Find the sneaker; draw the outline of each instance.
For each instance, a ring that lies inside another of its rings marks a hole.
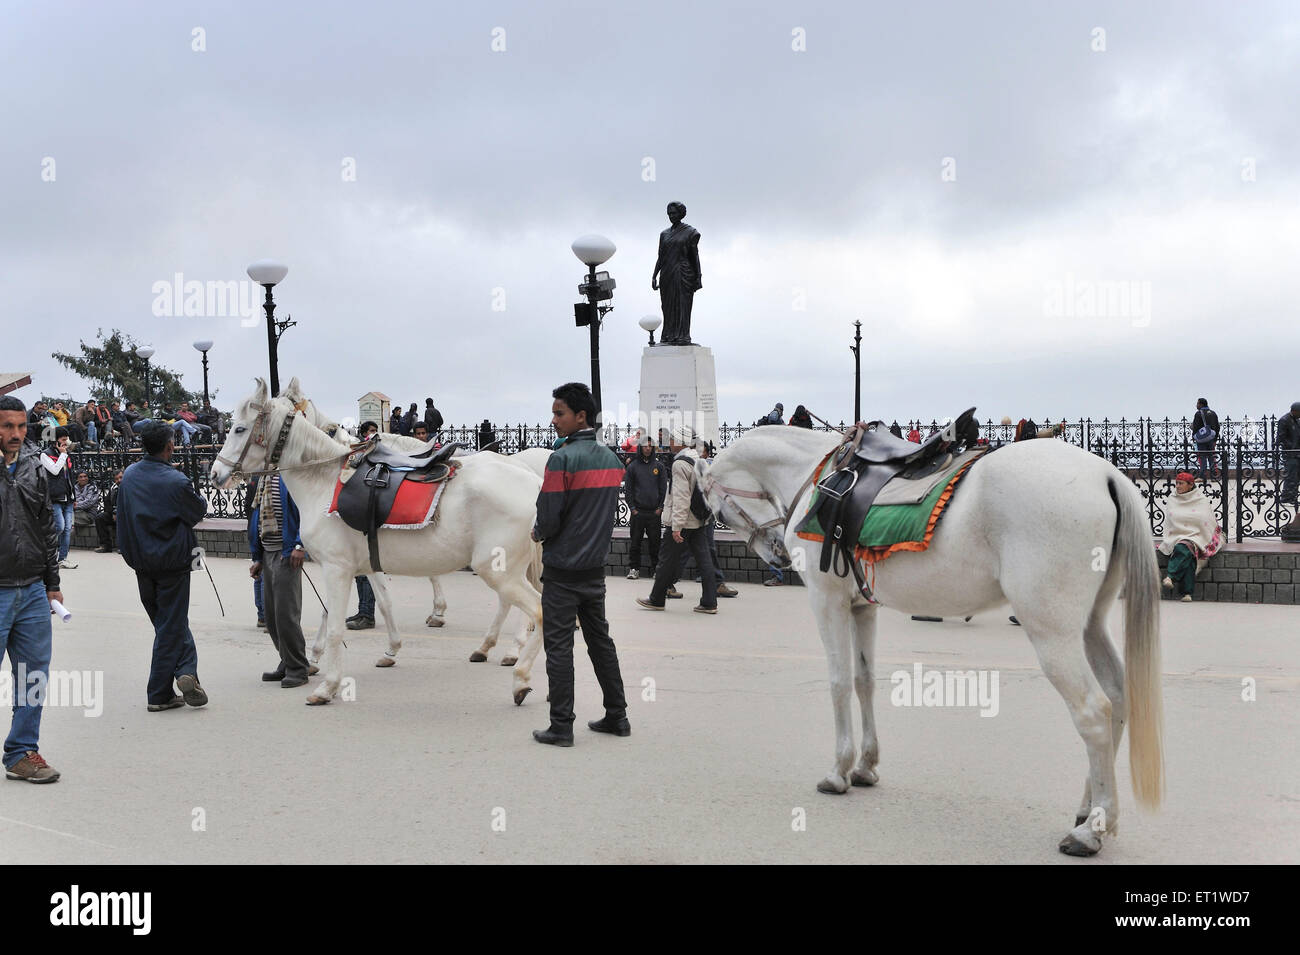
[[[627,574],[626,579],[631,580],[635,580],[639,579],[639,570],[635,568],[631,568]]]
[[[359,616],[352,618],[346,621],[346,629],[351,630],[360,630],[373,629],[375,625],[374,617],[357,615]]]
[[[764,586],[772,587],[783,586],[784,582],[780,579],[775,577],[769,579],[764,582]]]
[[[738,596],[738,591],[724,583],[719,583],[717,590],[717,596],[724,598],[732,598]]]
[[[1191,602],[1194,600],[1190,594],[1186,594],[1181,597],[1181,602]]]
[[[193,707],[200,707],[208,703],[208,697],[199,684],[196,676],[192,674],[183,674],[176,679],[177,687],[182,694],[184,702]]]
[[[676,590],[675,586],[670,586],[666,592],[666,597],[670,599],[682,599],[683,595]]]
[[[1018,626],[1022,626],[1016,617],[1013,615],[1008,618],[1011,624]]]
[[[653,604],[648,598],[637,598],[637,604],[646,609],[654,611],[661,611],[665,610],[665,606],[661,604],[657,605]]]
[[[147,705],[147,712],[159,712],[184,706],[185,702],[184,698],[178,695],[174,695],[171,700],[164,703],[156,704],[151,703]]]
[[[705,614],[717,614],[718,612],[717,607],[707,607],[700,605],[698,605],[693,608],[694,612]]]
[[[75,569],[78,567],[77,563],[67,558],[66,558],[59,562],[59,567],[65,569]]]
[[[1166,589],[1172,589],[1174,585],[1172,579],[1167,576],[1162,580],[1162,586]]]
[[[265,619],[259,618],[257,621],[257,627],[261,629],[267,629],[267,625]]]
[[[37,783],[52,783],[60,779],[60,773],[48,765],[37,751],[27,751],[22,759],[11,767],[7,768],[5,774],[7,779]]]

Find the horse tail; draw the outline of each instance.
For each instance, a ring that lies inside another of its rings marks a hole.
[[[1124,578],[1124,637],[1125,687],[1130,729],[1130,772],[1136,802],[1147,808],[1156,809],[1163,799],[1164,773],[1160,635],[1159,631],[1160,599],[1158,563],[1137,486],[1124,479],[1112,477],[1109,482],[1111,495],[1120,514],[1114,558],[1122,562]]]

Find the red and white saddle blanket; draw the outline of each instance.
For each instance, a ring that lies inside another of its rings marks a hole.
[[[428,483],[413,481],[404,481],[399,485],[393,505],[382,527],[388,529],[422,529],[433,521],[442,492],[447,482],[443,480],[436,483]],[[338,500],[345,481],[341,473],[336,485],[327,513],[339,518]]]

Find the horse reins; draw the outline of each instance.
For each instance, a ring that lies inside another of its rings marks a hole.
[[[245,443],[237,460],[233,462],[218,454],[215,460],[231,468],[232,474],[239,474],[247,477],[258,476],[283,471],[304,469],[343,460],[360,449],[361,445],[351,445],[345,451],[319,459],[288,466],[281,466],[279,462],[296,416],[304,410],[305,400],[293,406],[283,420],[276,440],[267,457],[268,467],[251,471],[243,471],[243,463],[252,444],[265,447],[267,443],[267,425],[271,410],[268,406],[260,411],[253,425],[253,436]]]

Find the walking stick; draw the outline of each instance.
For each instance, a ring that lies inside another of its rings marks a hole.
[[[323,601],[318,591],[310,577],[307,573],[305,565],[302,568],[303,575],[308,581],[311,587],[322,607],[324,614],[328,617],[328,610]],[[347,647],[346,641],[341,641],[346,649]]]
[[[205,559],[202,563],[212,585],[223,617],[225,616],[223,603],[220,597],[215,581]]]

